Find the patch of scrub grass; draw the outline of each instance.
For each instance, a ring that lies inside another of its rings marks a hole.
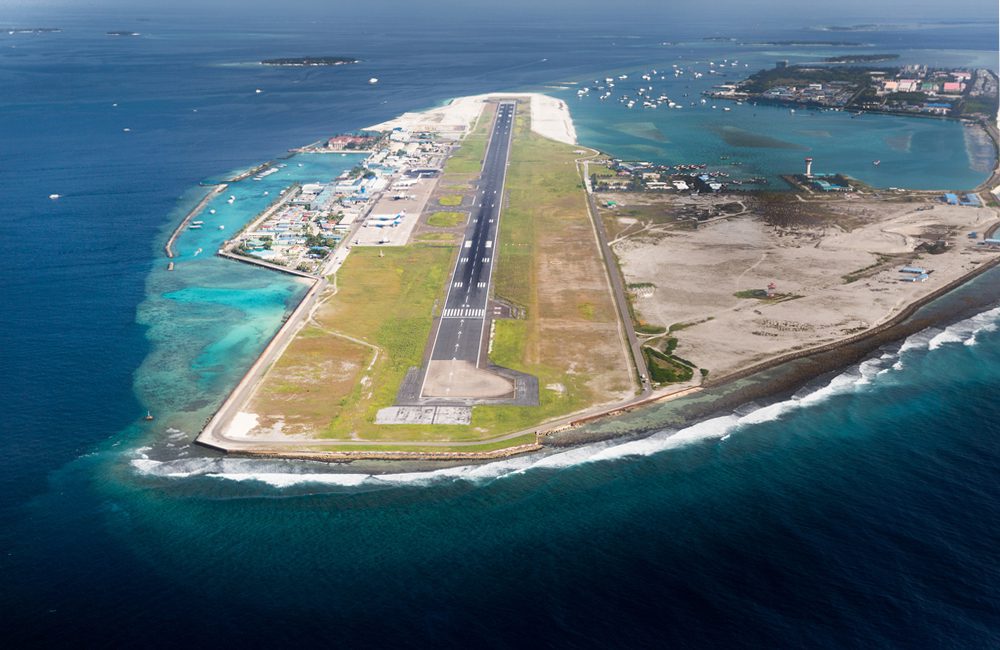
[[[525,352],[531,337],[528,322],[523,320],[496,320],[491,358],[496,365],[536,375],[540,383],[539,407],[503,406],[478,406],[473,409],[472,426],[488,429],[498,433],[529,428],[545,420],[586,408],[590,403],[590,397],[585,385],[586,376],[578,375],[568,375],[562,367],[548,364],[524,362]],[[566,390],[556,391],[545,388],[551,384],[562,384]]]
[[[422,242],[455,242],[457,237],[455,233],[441,232],[430,232],[428,233],[423,233],[417,237],[417,241]]]
[[[481,172],[490,130],[495,112],[493,104],[487,104],[484,109],[475,128],[461,142],[446,162],[444,169],[446,174],[476,174]]]
[[[465,223],[467,219],[467,213],[461,212],[436,212],[427,219],[428,225],[435,227],[455,227]]]
[[[688,381],[693,377],[693,369],[670,355],[644,346],[643,350],[652,379],[659,383],[672,383]]]
[[[443,206],[447,206],[451,207],[460,205],[463,199],[462,195],[446,195],[439,198],[439,204]]]

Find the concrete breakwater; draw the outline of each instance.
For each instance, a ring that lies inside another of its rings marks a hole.
[[[167,258],[175,258],[173,246],[179,236],[188,225],[193,218],[202,212],[209,202],[224,191],[229,185],[224,183],[213,187],[185,217],[173,232],[164,247]]]

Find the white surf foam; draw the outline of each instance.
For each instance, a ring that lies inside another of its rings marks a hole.
[[[956,323],[944,329],[932,328],[912,335],[905,340],[896,353],[886,352],[841,373],[819,388],[804,390],[785,400],[745,412],[713,418],[679,430],[665,430],[641,439],[624,442],[608,441],[586,445],[551,454],[522,456],[481,465],[458,466],[438,470],[379,475],[363,473],[314,472],[295,461],[224,458],[178,458],[170,460],[149,459],[150,446],[136,449],[131,464],[142,475],[164,478],[206,477],[237,482],[257,482],[280,488],[311,484],[350,488],[386,486],[423,485],[459,481],[482,483],[541,469],[556,470],[587,463],[612,461],[632,457],[649,456],[688,445],[713,440],[724,441],[752,426],[776,420],[795,410],[815,405],[837,395],[863,389],[890,371],[902,368],[902,357],[915,351],[932,351],[953,343],[975,344],[977,334],[997,330],[1000,325],[1000,308],[996,308]]]

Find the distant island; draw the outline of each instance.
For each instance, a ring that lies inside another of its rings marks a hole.
[[[792,46],[799,47],[820,46],[843,47],[867,47],[871,45],[865,43],[838,41],[808,40],[777,40],[775,41],[766,41],[748,42],[742,44],[749,45],[776,46]]]
[[[11,35],[16,34],[33,34],[54,33],[58,33],[64,31],[60,28],[6,28],[7,33]]]
[[[713,98],[865,112],[916,114],[969,119],[985,122],[995,119],[998,99],[998,79],[994,72],[984,68],[972,69],[956,68],[936,69],[921,65],[886,68],[859,66],[836,67],[826,66],[789,66],[786,61],[778,61],[774,68],[760,70],[741,82],[716,86],[705,94]]]
[[[829,63],[839,64],[854,63],[865,63],[880,62],[894,60],[899,58],[898,54],[849,54],[845,55],[841,55],[824,58],[822,62]]]
[[[106,32],[106,35],[111,36],[125,36],[136,37],[142,35],[138,32],[123,30],[117,30],[115,31],[110,31]]]
[[[278,66],[292,66],[296,67],[311,66],[332,66],[354,64],[360,63],[360,59],[341,57],[295,57],[291,58],[281,58],[265,59],[259,62],[263,65]]]

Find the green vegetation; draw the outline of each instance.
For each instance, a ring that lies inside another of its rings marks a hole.
[[[436,212],[427,219],[428,225],[436,227],[455,227],[459,225],[464,224],[468,216],[465,212]]]
[[[674,383],[688,381],[693,378],[693,369],[673,356],[645,346],[643,350],[652,379],[658,383]]]
[[[660,335],[666,333],[667,329],[661,326],[654,325],[647,323],[640,323],[634,326],[635,333],[649,335]]]
[[[446,162],[444,170],[446,174],[477,174],[481,171],[493,117],[495,109],[488,105],[484,110],[475,129],[464,138],[458,148]]]
[[[448,232],[431,232],[420,234],[416,239],[421,242],[454,242],[456,239],[456,235]]]
[[[322,436],[341,439],[354,436],[361,439],[392,441],[465,439],[474,440],[484,435],[472,428],[439,426],[381,427],[374,424],[376,411],[394,402],[396,392],[409,368],[421,364],[424,348],[430,334],[433,305],[441,298],[454,252],[452,247],[416,245],[396,248],[355,248],[337,275],[338,293],[318,309],[316,320],[320,327],[368,342],[379,350],[378,359],[365,374],[366,378],[353,384],[351,392],[344,399],[344,407],[322,432]]]
[[[439,198],[439,204],[443,206],[457,206],[461,204],[463,199],[462,195],[446,195]]]
[[[841,276],[845,284],[852,283],[858,280],[871,275],[878,271],[886,264],[894,259],[893,255],[877,254],[877,261],[870,265]]]
[[[778,86],[799,86],[809,83],[847,82],[859,88],[866,88],[872,83],[869,73],[877,68],[845,67],[810,67],[791,66],[784,68],[771,68],[760,71],[750,76],[742,89],[750,93],[761,93]]]
[[[762,289],[750,289],[748,290],[743,290],[733,293],[735,297],[743,299],[766,299],[769,297],[767,291]]]

